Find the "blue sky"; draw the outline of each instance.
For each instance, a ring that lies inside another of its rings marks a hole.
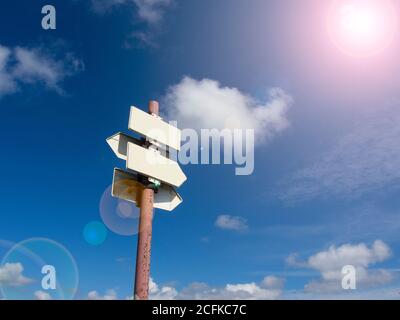
[[[178,190],[185,201],[172,213],[155,211],[151,268],[153,298],[225,298],[288,299],[364,297],[398,299],[399,242],[400,116],[398,41],[393,41],[377,55],[356,58],[341,51],[327,33],[325,19],[330,6],[317,0],[253,1],[96,0],[52,1],[57,13],[57,30],[43,30],[41,9],[48,1],[2,1],[0,13],[0,132],[2,136],[0,222],[0,284],[10,287],[5,263],[23,263],[6,254],[16,242],[38,237],[50,239],[64,246],[71,254],[79,272],[79,284],[76,298],[124,298],[132,296],[134,263],[137,237],[117,234],[109,226],[107,238],[100,246],[90,245],[83,236],[84,227],[91,221],[101,221],[102,195],[111,184],[113,167],[125,167],[109,148],[105,139],[118,131],[126,132],[130,105],[145,109],[149,98],[161,101],[161,113],[171,120],[182,119],[188,128],[211,123],[216,126],[231,117],[256,125],[255,170],[251,176],[236,176],[233,165],[188,165],[182,167],[189,180]],[[352,292],[339,289],[341,268],[347,264],[355,265],[359,274],[358,289]],[[266,114],[277,105],[281,107],[278,119],[264,121],[253,114],[243,117],[242,111],[261,107]],[[34,280],[42,277],[34,267],[25,266],[16,272]],[[211,102],[205,107],[191,96],[192,89],[203,102]],[[269,96],[270,88],[279,88],[281,95]],[[40,299],[37,287],[26,293]],[[210,97],[210,87],[220,96],[220,100]],[[49,254],[39,244],[36,255]],[[115,210],[115,201],[110,196],[105,200]],[[399,14],[399,1],[393,1],[395,13]],[[25,278],[16,278],[20,288]]]

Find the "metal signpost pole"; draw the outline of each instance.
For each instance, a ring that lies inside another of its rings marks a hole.
[[[139,227],[137,251],[135,281],[134,296],[135,300],[147,300],[149,291],[150,263],[152,232],[153,209],[154,197],[154,189],[146,187],[141,193],[140,200],[140,208]],[[155,101],[149,101],[149,113],[154,114],[158,116],[159,112],[159,104]]]
[[[148,113],[132,106],[130,110],[128,129],[142,136],[142,140],[133,137],[120,132],[106,139],[108,144],[116,156],[126,162],[126,170],[114,168],[113,182],[111,192],[112,196],[135,204],[140,208],[139,227],[135,279],[134,300],[148,300],[149,290],[150,264],[153,212],[154,208],[170,212],[183,202],[182,197],[175,191],[188,179],[177,162],[169,157],[169,147],[179,152],[181,140],[181,132],[178,128],[171,125],[159,117],[159,104],[155,101],[149,101]]]

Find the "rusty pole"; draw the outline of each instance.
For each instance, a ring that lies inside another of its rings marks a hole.
[[[153,209],[154,195],[154,190],[149,187],[143,190],[141,194],[140,207],[139,227],[137,251],[135,280],[134,299],[137,300],[147,300],[149,291],[150,263],[152,232]],[[149,113],[159,115],[159,105],[157,101],[149,101]]]

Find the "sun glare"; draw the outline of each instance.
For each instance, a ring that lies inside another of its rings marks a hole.
[[[331,9],[329,19],[329,29],[332,41],[344,52],[353,56],[368,56],[376,54],[382,51],[389,45],[393,38],[397,27],[397,21],[395,11],[390,0],[336,0]]]

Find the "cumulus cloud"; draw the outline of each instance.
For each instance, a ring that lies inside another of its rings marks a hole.
[[[20,263],[7,263],[2,266],[0,266],[0,285],[13,287],[22,286],[30,283],[34,280],[28,278],[23,275],[24,268],[22,264]]]
[[[305,286],[305,291],[312,292],[321,292],[319,293],[338,291],[342,291],[341,282],[343,276],[341,272],[343,267],[347,265],[355,266],[356,274],[357,286],[377,286],[385,284],[392,280],[392,273],[386,270],[373,270],[369,269],[370,266],[387,260],[391,255],[391,251],[387,244],[380,240],[376,240],[370,248],[365,243],[355,244],[345,244],[338,247],[334,246],[329,247],[328,250],[319,252],[311,256],[305,261],[298,261],[296,255],[290,255],[286,261],[290,266],[314,269],[320,273],[321,279],[317,280],[313,280]]]
[[[5,47],[0,45],[0,98],[5,95],[16,92],[21,84],[31,84],[40,83],[45,85],[48,89],[53,90],[61,94],[64,92],[61,85],[65,78],[69,77],[79,72],[83,71],[84,67],[83,63],[80,59],[76,58],[74,54],[70,53],[65,54],[60,60],[46,53],[41,48],[31,48],[17,47],[13,49]]]
[[[193,283],[181,290],[178,296],[178,299],[198,300],[273,300],[278,299],[281,295],[283,290],[284,280],[276,277],[266,277],[262,282],[258,284],[254,282],[234,284],[228,284],[225,286],[220,288],[216,287],[212,287],[204,283]]]
[[[37,291],[35,291],[34,296],[36,300],[52,300],[52,298],[50,294],[46,292],[39,290]]]
[[[237,216],[223,215],[219,215],[221,216],[218,216],[215,222],[215,226],[222,229],[238,231],[244,231],[248,229],[247,220],[241,217]]]
[[[269,91],[268,99],[260,101],[242,92],[236,88],[224,87],[217,81],[209,79],[204,79],[199,81],[186,76],[180,83],[170,88],[165,98],[165,102],[167,105],[169,119],[176,120],[180,128],[192,128],[197,130],[204,129],[254,129],[256,136],[263,141],[271,138],[276,134],[287,128],[289,124],[287,117],[287,112],[289,107],[293,102],[292,98],[281,89],[276,88]]]
[[[305,166],[286,179],[281,185],[280,197],[284,200],[292,202],[308,200],[316,198],[330,198],[335,197],[348,198],[354,198],[380,190],[385,187],[393,188],[400,180],[400,148],[398,148],[398,142],[400,138],[400,115],[398,103],[392,106],[383,106],[379,111],[365,117],[351,131],[340,138],[332,148],[312,161],[310,165]]]
[[[222,287],[213,287],[201,282],[194,282],[180,290],[168,285],[159,286],[151,277],[149,283],[149,299],[154,300],[243,300],[272,300],[280,298],[282,294],[284,286],[284,279],[279,278],[272,276],[267,276],[259,283],[252,282],[248,283],[228,284]],[[92,298],[98,300],[99,296],[96,291],[92,291]],[[112,295],[113,299],[118,299],[115,290]],[[124,298],[127,300],[133,300],[132,296]]]
[[[159,287],[154,281],[151,277],[149,283],[149,298],[152,300],[173,300],[177,298],[178,293],[176,289],[170,286],[163,286]]]
[[[98,292],[94,290],[89,292],[87,298],[89,300],[116,300],[118,299],[116,291],[112,289],[109,290],[108,289],[104,295],[99,294]]]

